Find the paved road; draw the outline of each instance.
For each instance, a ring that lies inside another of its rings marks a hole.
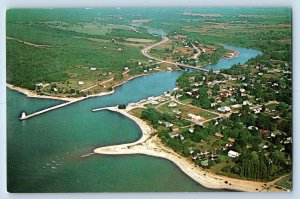
[[[197,67],[184,64],[183,64],[176,62],[168,61],[157,58],[154,57],[148,54],[148,51],[155,47],[167,42],[170,39],[167,37],[162,37],[162,39],[161,41],[157,43],[147,47],[141,50],[142,54],[150,59],[155,60],[161,62],[172,64],[177,66],[181,68],[191,69],[203,71],[208,72],[209,70],[202,68]],[[201,52],[200,51],[198,48],[199,52],[195,55],[199,56],[197,55]]]
[[[201,54],[201,50],[194,45],[195,44],[192,44],[193,47],[197,52],[192,58],[195,60],[199,59],[198,58]]]
[[[35,47],[40,48],[53,48],[53,46],[49,45],[35,44],[28,42],[17,39],[16,38],[6,37],[6,39],[13,40],[17,41],[26,45]]]

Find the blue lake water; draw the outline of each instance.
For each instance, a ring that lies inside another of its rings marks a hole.
[[[89,157],[81,158],[81,156],[91,152],[96,148],[102,146],[136,141],[141,135],[141,131],[133,121],[117,113],[107,111],[91,112],[93,108],[137,101],[146,97],[161,94],[165,91],[175,87],[175,81],[181,72],[170,72],[146,76],[131,81],[118,88],[116,93],[111,95],[92,98],[39,116],[22,122],[17,119],[22,111],[31,112],[60,103],[61,101],[41,99],[31,99],[17,92],[7,89],[7,102],[8,110],[7,114],[8,178],[8,191],[13,192],[80,192],[157,191],[206,191],[210,190],[199,185],[179,170],[179,168],[169,161],[163,159],[141,155],[121,156],[93,155]]]
[[[241,64],[243,64],[250,59],[262,54],[262,52],[258,50],[244,48],[229,46],[225,46],[224,45],[225,49],[231,50],[235,50],[239,51],[239,53],[238,57],[234,57],[233,59],[227,59],[223,58],[216,64],[209,65],[202,67],[209,70],[218,71],[222,69],[227,69],[231,67],[232,65],[240,63]]]
[[[167,160],[143,155],[117,156],[98,155],[82,158],[81,156],[91,152],[96,148],[102,146],[136,141],[141,135],[141,131],[133,121],[117,113],[107,111],[91,112],[92,109],[126,103],[135,102],[148,97],[161,95],[163,92],[174,88],[177,79],[182,72],[164,72],[136,78],[118,87],[115,93],[107,96],[89,98],[85,100],[25,121],[19,121],[21,112],[31,113],[64,102],[55,100],[39,99],[28,98],[23,94],[7,89],[7,155],[8,191],[13,192],[90,192],[163,191],[213,191],[196,183],[182,172],[174,164]],[[239,50],[241,58],[235,58],[231,60],[222,60],[214,67],[229,67],[233,60],[237,59],[241,62],[254,56],[257,52],[248,51],[240,48],[234,48]]]

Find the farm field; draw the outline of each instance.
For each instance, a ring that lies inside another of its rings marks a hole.
[[[198,7],[146,8],[110,8],[38,9],[8,9],[6,15],[6,31],[7,143],[8,192],[66,192],[189,191],[230,190],[251,192],[288,191],[292,189],[293,144],[292,57],[292,10],[288,8],[202,8]],[[52,183],[41,183],[37,186],[36,181]]]

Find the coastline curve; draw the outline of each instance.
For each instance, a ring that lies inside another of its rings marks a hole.
[[[262,182],[253,181],[237,179],[218,175],[197,166],[191,161],[181,156],[175,152],[171,149],[163,145],[160,140],[157,136],[153,134],[154,129],[150,127],[147,123],[140,119],[126,112],[132,108],[130,106],[127,111],[119,109],[116,107],[104,107],[106,108],[96,109],[92,111],[110,110],[109,111],[117,112],[133,120],[139,126],[142,131],[142,137],[138,140],[134,142],[130,143],[101,147],[94,149],[94,153],[98,154],[113,155],[121,155],[140,154],[152,156],[166,159],[172,162],[176,165],[187,175],[195,181],[205,187],[213,189],[222,189],[239,191],[248,192],[265,192],[270,191],[279,192],[281,191],[272,186],[277,180],[268,183]]]

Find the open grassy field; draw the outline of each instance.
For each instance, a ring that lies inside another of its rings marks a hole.
[[[142,108],[134,108],[136,109],[132,109],[129,113],[139,118],[141,118],[142,112],[144,109]]]
[[[168,60],[177,61],[198,66],[216,62],[227,54],[222,45],[232,45],[263,50],[263,59],[275,64],[283,64],[290,61],[291,37],[291,14],[290,9],[283,8],[273,9],[262,9],[241,8],[237,9],[223,8],[191,8],[187,10],[180,8],[150,8],[124,9],[106,8],[104,9],[12,9],[7,11],[7,82],[22,87],[34,90],[35,84],[40,82],[60,85],[69,81],[74,89],[83,89],[99,81],[108,79],[112,76],[119,76],[126,66],[134,70],[130,74],[142,73],[144,68],[137,69],[137,63],[147,63],[147,59],[139,51],[144,47],[150,45],[161,39],[159,35],[162,31],[166,32],[170,39],[169,43],[154,48],[150,53],[157,57]],[[87,83],[82,86],[75,85],[77,75]],[[192,59],[196,52],[192,44],[202,51],[197,60]],[[100,69],[95,73],[90,73],[83,69],[93,67]],[[111,76],[103,75],[111,72]],[[148,19],[145,23],[142,19]]]
[[[135,68],[138,62],[145,62],[148,60],[141,54],[140,49],[151,42],[155,42],[159,39],[141,30],[137,32],[130,26],[123,24],[111,24],[115,20],[111,18],[103,18],[105,24],[98,22],[91,16],[88,20],[85,16],[77,15],[70,19],[61,9],[50,11],[52,10],[27,9],[21,10],[17,9],[7,11],[7,82],[22,87],[34,90],[36,83],[49,83],[57,86],[59,91],[67,91],[59,93],[62,95],[68,95],[71,88],[79,91],[95,84],[100,81],[105,81],[124,71],[124,67]],[[50,85],[42,91],[48,94],[57,95],[57,93],[51,91]],[[84,85],[78,85],[78,81],[84,81]],[[76,10],[68,12],[73,15]],[[90,68],[96,68],[96,71],[91,71]],[[77,12],[85,12],[81,10]]]
[[[215,114],[214,114],[200,108],[188,106],[186,105],[177,104],[177,106],[175,107],[169,107],[169,104],[172,103],[177,103],[173,101],[169,101],[158,108],[160,111],[175,115],[176,113],[173,112],[180,111],[180,113],[179,115],[185,119],[189,119],[188,116],[188,114],[192,114],[196,115],[201,116],[201,120],[199,121],[203,121],[219,116]]]
[[[291,190],[292,186],[292,174],[291,174],[287,176],[282,179],[275,184],[278,185],[283,188]]]

